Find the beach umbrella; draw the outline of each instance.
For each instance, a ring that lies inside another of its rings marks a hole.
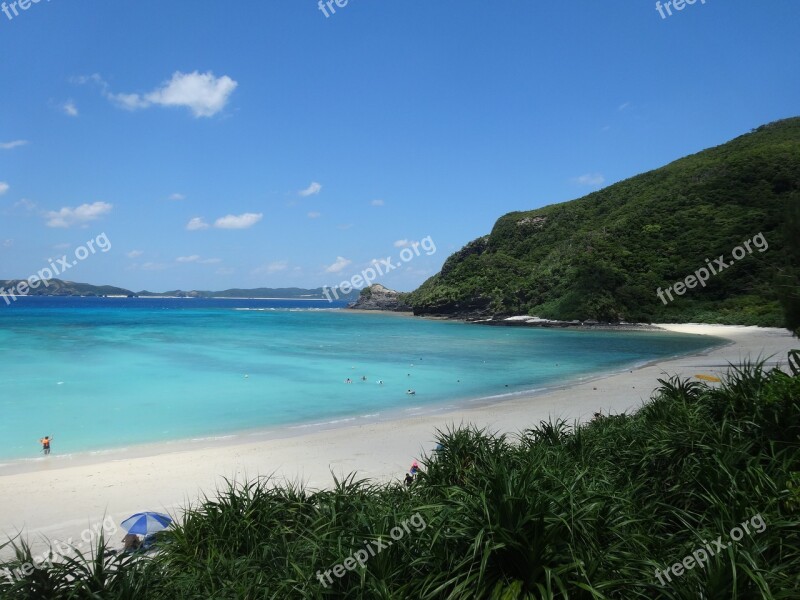
[[[125,530],[132,534],[141,535],[145,536],[165,529],[172,523],[172,519],[168,516],[164,514],[152,512],[144,512],[135,514],[122,522],[121,525]]]

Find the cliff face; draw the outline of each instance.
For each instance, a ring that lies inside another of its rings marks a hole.
[[[411,312],[411,308],[405,301],[405,294],[389,289],[379,284],[375,284],[362,290],[359,299],[347,308],[357,310],[379,310],[401,312]]]

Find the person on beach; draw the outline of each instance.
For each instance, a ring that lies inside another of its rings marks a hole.
[[[49,455],[51,451],[51,446],[52,436],[46,436],[39,441],[42,445],[42,450],[45,455]]]
[[[129,533],[124,536],[122,541],[124,545],[123,552],[126,553],[134,552],[140,548],[141,542],[138,536],[134,534]]]

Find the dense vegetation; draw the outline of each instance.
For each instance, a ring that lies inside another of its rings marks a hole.
[[[583,319],[675,322],[684,321],[786,326],[781,301],[799,315],[800,239],[797,216],[800,205],[800,117],[769,124],[723,145],[699,153],[576,200],[531,211],[512,213],[499,218],[490,235],[474,241],[448,259],[441,270],[407,298],[417,314],[439,314],[456,316],[526,314],[561,320]],[[656,294],[657,288],[668,288],[724,253],[728,260],[734,247],[762,232],[770,247],[763,253],[756,251],[709,280],[707,286],[694,288],[665,306]]]
[[[183,524],[164,538],[160,555],[72,561],[33,572],[13,583],[0,576],[0,597],[24,599],[217,599],[238,598],[464,599],[529,600],[544,598],[602,599],[796,598],[800,583],[800,352],[791,354],[792,375],[748,363],[732,370],[720,386],[677,380],[662,380],[651,401],[635,414],[601,417],[574,430],[562,422],[543,423],[513,439],[465,428],[440,434],[441,449],[423,463],[423,474],[409,489],[399,484],[379,485],[349,478],[325,492],[261,481],[232,486],[187,511]],[[392,529],[418,515],[413,525],[389,546],[343,576],[323,585],[317,577],[374,540],[391,541]],[[706,546],[712,550],[706,562],[661,585],[656,575]],[[730,541],[729,532],[744,522],[752,523],[748,534],[720,551],[712,540]],[[7,566],[13,569],[31,558],[22,548],[18,560]]]

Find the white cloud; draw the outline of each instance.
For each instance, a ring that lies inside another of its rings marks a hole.
[[[90,221],[94,221],[111,212],[113,206],[105,202],[96,202],[91,204],[84,204],[74,208],[70,207],[66,207],[62,208],[58,211],[48,211],[44,213],[47,227],[58,228],[67,228],[77,225],[82,225]]]
[[[15,140],[8,142],[0,142],[0,149],[6,150],[10,150],[15,148],[21,146],[28,144],[28,140]]]
[[[631,104],[630,102],[626,102],[618,106],[618,111],[620,111],[620,112],[625,110],[631,106]]]
[[[5,239],[3,243],[3,247],[8,248],[12,247],[14,243],[14,240],[12,239]]]
[[[0,196],[6,193],[10,188],[9,184],[5,182],[0,181]]]
[[[186,229],[190,231],[203,230],[209,228],[209,225],[200,217],[194,217],[186,224]]]
[[[144,252],[140,250],[133,250],[125,254],[127,257],[133,259],[140,257],[144,254]]]
[[[384,200],[380,199],[376,199],[371,202],[371,205],[376,207],[380,207],[385,205],[385,204]]]
[[[306,197],[319,194],[322,188],[322,185],[316,182],[312,182],[307,188],[298,192],[299,196]]]
[[[186,196],[180,193],[172,193],[168,198],[169,200],[174,201],[179,201],[183,200],[187,197]]]
[[[102,78],[99,74],[96,73],[89,76],[79,76],[70,78],[70,82],[76,84],[81,85],[89,83],[95,83],[99,85],[104,89],[107,89],[108,85]]]
[[[25,198],[24,198],[14,203],[13,207],[21,209],[24,211],[31,212],[38,210],[38,206],[35,202]]]
[[[253,274],[270,274],[279,272],[287,270],[289,265],[288,261],[274,261],[260,267],[256,268],[253,272]]]
[[[308,218],[312,219],[316,219],[321,217],[322,215],[321,213],[314,211],[307,213]]]
[[[337,229],[344,230],[348,230],[355,226],[351,223],[348,224],[343,224],[337,225]]]
[[[331,273],[337,273],[341,271],[346,267],[352,263],[352,261],[343,257],[338,256],[336,261],[332,264],[326,268],[326,272]]]
[[[245,213],[241,215],[228,215],[215,220],[214,227],[222,229],[246,229],[251,227],[263,219],[263,213]]]
[[[404,248],[408,247],[412,245],[412,242],[407,239],[401,239],[403,240],[398,240],[394,242],[394,247],[397,248]]]
[[[222,260],[218,258],[214,258],[202,259],[200,255],[191,255],[189,256],[184,256],[176,258],[176,262],[181,264],[192,263],[208,265],[221,264]]]
[[[79,112],[77,107],[74,102],[70,100],[61,106],[62,111],[67,115],[71,117],[75,117],[79,116]]]
[[[129,110],[133,110],[146,108],[150,106],[150,103],[142,99],[140,95],[136,94],[117,93],[119,94],[108,94],[108,98],[110,99],[121,107]]]
[[[141,265],[141,269],[147,271],[157,271],[167,269],[168,265],[161,263],[150,262],[146,262]]]
[[[61,243],[53,246],[53,249],[58,250],[64,250],[68,249],[73,245],[69,243]]]
[[[595,187],[601,185],[605,182],[605,178],[602,174],[598,173],[588,173],[573,179],[573,182],[579,185],[590,186]]]
[[[211,117],[224,109],[231,95],[239,84],[228,76],[215,77],[212,72],[202,73],[195,71],[191,73],[174,72],[171,80],[164,82],[161,86],[146,94],[128,93],[113,94],[107,91],[107,84],[102,82],[105,95],[120,106],[129,110],[143,109],[154,105],[169,107],[185,107],[190,109],[195,117]]]

